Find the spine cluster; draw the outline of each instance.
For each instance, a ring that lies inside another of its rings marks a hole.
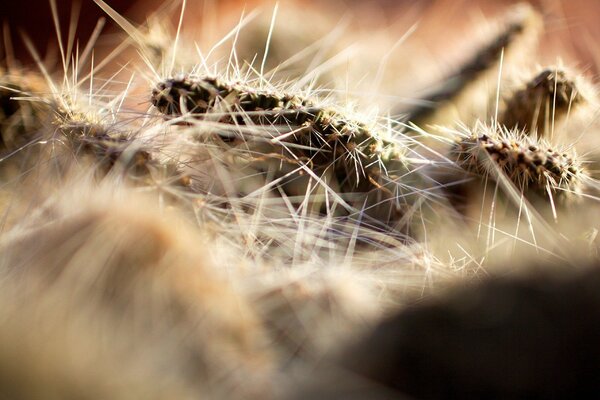
[[[277,125],[287,125],[297,129],[290,139],[283,140],[311,147],[317,151],[308,151],[313,155],[327,147],[334,150],[334,157],[326,157],[337,159],[350,153],[358,159],[368,163],[374,160],[387,159],[400,153],[392,149],[393,145],[383,140],[380,134],[365,124],[349,117],[335,108],[317,106],[313,100],[269,90],[257,89],[243,83],[228,83],[218,78],[210,77],[181,77],[162,81],[152,90],[152,103],[162,114],[178,116],[188,113],[199,118],[211,113],[211,120],[215,120],[212,116],[221,112],[221,117],[216,118],[219,122],[246,125],[248,121],[260,126]],[[317,158],[312,160],[319,165],[328,161]]]
[[[247,125],[283,128],[284,132],[279,129],[278,134],[268,139],[272,154],[288,158],[309,168],[317,174],[323,174],[332,169],[341,193],[354,193],[379,192],[377,202],[394,203],[398,193],[398,177],[403,177],[403,183],[414,184],[414,176],[405,157],[406,149],[403,145],[384,139],[381,131],[349,116],[343,111],[331,106],[321,106],[314,100],[271,90],[255,88],[247,84],[227,82],[219,78],[185,76],[161,81],[152,91],[152,104],[162,113],[169,116],[185,116],[196,119],[208,119],[226,124]],[[242,138],[245,145],[253,141],[265,144],[265,137],[253,138],[247,135]],[[385,199],[381,199],[381,192],[386,192]]]
[[[513,132],[499,128],[496,132],[490,131],[474,133],[457,142],[452,149],[452,153],[458,165],[467,171],[484,177],[494,177],[497,168],[506,176],[522,191],[532,191],[545,194],[560,195],[577,192],[585,174],[577,158],[576,154],[558,150],[541,140],[537,141],[528,137],[520,136]]]

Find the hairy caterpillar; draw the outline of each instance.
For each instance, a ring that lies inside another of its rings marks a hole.
[[[581,185],[585,178],[585,173],[577,155],[566,150],[554,147],[541,139],[535,140],[523,134],[500,127],[495,130],[486,128],[480,125],[471,135],[458,141],[451,151],[452,158],[456,159],[457,164],[468,171],[485,177],[489,176],[493,178],[496,174],[495,168],[499,169],[515,186],[526,193],[531,192],[536,193],[542,196],[565,196],[578,193]]]
[[[506,103],[504,113],[499,117],[498,122],[509,128],[525,129],[531,132],[537,132],[539,137],[547,136],[552,126],[574,109],[582,105],[587,101],[575,82],[565,70],[548,68],[539,73],[522,88],[513,93]]]
[[[269,135],[268,127],[279,128],[271,136],[257,135],[246,135],[237,139],[244,147],[255,141],[266,158],[277,161],[283,158],[304,168],[309,168],[315,175],[333,174],[336,183],[340,193],[371,193],[372,200],[366,202],[365,214],[378,217],[381,222],[397,222],[405,213],[402,208],[411,207],[407,199],[414,196],[418,189],[418,173],[410,164],[408,147],[400,141],[395,142],[384,138],[387,132],[347,116],[343,111],[332,106],[320,106],[313,100],[268,89],[254,88],[244,83],[229,83],[220,78],[187,76],[169,79],[158,83],[152,93],[152,103],[158,110],[167,115],[209,120],[231,125],[266,126]],[[225,140],[236,144],[236,135],[225,130]],[[367,204],[376,201],[375,206]]]

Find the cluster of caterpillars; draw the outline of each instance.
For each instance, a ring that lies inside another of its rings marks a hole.
[[[151,103],[166,118],[188,126],[203,120],[219,124],[224,128],[212,130],[226,147],[246,152],[246,158],[257,170],[273,179],[281,178],[265,160],[275,164],[283,162],[296,165],[297,171],[286,173],[286,183],[295,177],[310,175],[317,181],[321,179],[349,203],[356,214],[381,219],[383,224],[393,226],[416,208],[415,204],[424,193],[444,195],[437,182],[421,170],[421,164],[440,165],[435,161],[419,155],[414,142],[390,126],[400,126],[397,120],[386,124],[366,123],[343,107],[291,92],[280,91],[268,85],[226,79],[220,76],[189,73],[161,80],[152,88]],[[496,179],[498,173],[505,175],[526,198],[529,192],[541,193],[552,202],[552,197],[579,193],[587,178],[580,158],[570,150],[556,150],[562,146],[550,143],[555,124],[590,100],[580,92],[579,82],[564,69],[547,68],[507,95],[496,119],[489,124],[478,123],[465,134],[458,134],[445,155],[463,172],[485,179]],[[100,122],[101,117],[78,111],[78,106],[57,95],[41,104],[53,120],[56,131],[78,152],[91,155],[106,173],[118,165],[138,177],[151,176],[153,171],[163,170],[163,175],[185,187],[190,181],[175,162],[160,160],[148,144],[135,140],[135,132],[123,132]],[[511,12],[504,30],[453,75],[438,93],[424,99],[429,109],[417,108],[407,113],[407,122],[425,129],[435,123],[446,104],[455,102],[469,86],[474,86],[481,77],[497,69],[500,56],[534,35],[540,18],[531,8],[519,9],[520,13]],[[4,126],[19,112],[11,102],[3,101]],[[308,189],[306,180],[298,179],[296,194]],[[39,138],[48,139],[48,129],[34,130]],[[3,143],[8,143],[15,134],[6,137],[3,128]]]

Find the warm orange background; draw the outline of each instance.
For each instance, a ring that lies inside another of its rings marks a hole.
[[[391,25],[407,15],[422,22],[418,34],[424,37],[433,54],[441,54],[454,46],[453,42],[464,40],[474,14],[494,15],[508,4],[517,3],[509,0],[496,1],[452,0],[339,0],[335,6],[341,15],[346,10],[353,10],[357,14],[379,19],[379,26]],[[529,2],[540,8],[544,13],[547,30],[544,46],[544,52],[562,56],[574,62],[582,69],[593,75],[597,75],[600,55],[597,43],[600,37],[600,1],[584,0],[534,0]],[[0,16],[10,25],[16,56],[23,60],[27,59],[27,53],[18,35],[19,28],[31,36],[38,49],[43,53],[49,44],[55,43],[55,35],[48,0],[2,1],[0,3]],[[147,15],[164,1],[158,0],[105,0],[114,8],[135,22],[142,23]],[[105,13],[91,0],[80,0],[81,10],[77,37],[84,43],[92,32],[96,22]],[[250,0],[246,1],[224,0],[207,0],[221,8],[240,8],[262,3],[274,4],[274,1]],[[72,0],[57,0],[62,25],[66,36]],[[189,0],[188,21],[194,21],[203,8],[201,0]],[[330,10],[333,1],[304,1],[318,8],[327,4]],[[116,31],[116,27],[109,21],[103,32]]]

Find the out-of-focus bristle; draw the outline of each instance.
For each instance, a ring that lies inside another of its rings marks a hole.
[[[167,399],[173,396],[183,399],[192,399],[205,389],[194,388],[193,380],[186,376],[186,365],[178,365],[187,355],[167,340],[158,336],[135,334],[142,329],[132,329],[133,324],[126,324],[111,311],[90,305],[89,299],[64,295],[69,288],[63,287],[45,291],[44,295],[32,296],[22,290],[23,285],[16,285],[14,280],[4,280],[0,297],[0,335],[3,344],[0,348],[0,396],[13,399],[146,399]]]
[[[521,62],[523,54],[531,48],[536,41],[541,29],[541,16],[530,5],[523,3],[510,8],[502,20],[504,26],[490,42],[475,53],[458,71],[447,78],[444,84],[430,95],[422,99],[422,105],[409,110],[406,119],[419,125],[428,124],[443,124],[461,119],[465,122],[473,118],[473,113],[489,112],[491,104],[472,104],[476,102],[490,103],[496,89],[500,66],[504,70],[508,70]],[[482,89],[488,91],[482,95],[476,95],[476,91]],[[491,80],[487,84],[483,83],[487,79]],[[448,108],[456,110],[452,113]]]
[[[272,345],[281,351],[284,361],[288,362],[294,355],[305,359],[318,359],[355,339],[375,321],[379,318],[381,307],[372,288],[367,287],[360,279],[360,273],[346,269],[326,272],[316,271],[310,273],[303,271],[310,269],[298,267],[297,272],[287,273],[280,271],[270,273],[256,282],[256,287],[248,289],[251,303],[260,314],[271,334]]]
[[[193,231],[183,228],[174,214],[168,221],[142,199],[132,203],[133,194],[126,195],[128,204],[119,205],[116,197],[105,192],[92,190],[87,204],[72,205],[68,195],[60,196],[54,201],[70,203],[53,205],[30,221],[24,219],[2,242],[2,274],[32,302],[31,307],[57,291],[85,307],[107,310],[117,318],[118,324],[130,325],[131,335],[141,335],[149,338],[158,337],[186,350],[177,361],[186,373],[206,382],[208,392],[259,394],[268,392],[269,358],[260,324],[253,312],[225,282],[218,278],[218,273],[205,254],[209,250],[200,244]],[[219,387],[211,388],[213,380],[219,380]],[[85,201],[79,191],[76,201]],[[248,382],[255,382],[256,386],[248,386]]]
[[[553,127],[558,127],[562,119],[588,101],[580,89],[575,76],[572,76],[567,70],[556,68],[546,68],[525,84],[525,86],[512,93],[504,105],[505,110],[498,118],[498,123],[510,129],[515,128],[537,134],[540,137],[548,136]]]

